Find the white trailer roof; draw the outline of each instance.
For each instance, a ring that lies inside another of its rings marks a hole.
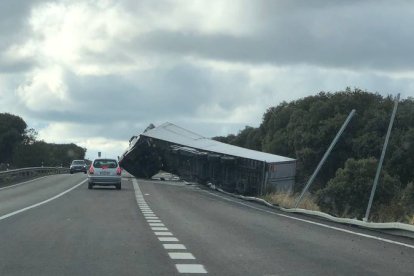
[[[295,159],[248,149],[227,144],[207,138],[168,122],[149,130],[140,135],[144,136],[166,141],[177,144],[197,149],[245,158],[255,160],[268,162],[269,163],[294,161]]]

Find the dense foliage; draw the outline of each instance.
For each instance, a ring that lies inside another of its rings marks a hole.
[[[13,168],[37,166],[69,166],[72,159],[83,159],[87,150],[74,144],[53,144],[42,141],[37,141],[36,138],[37,132],[33,129],[28,129],[26,123],[21,117],[6,113],[0,113],[0,170],[8,167]]]
[[[323,167],[313,185],[311,192],[318,195],[318,200],[323,210],[339,215],[343,213],[359,217],[364,210],[375,173],[375,169],[382,149],[393,106],[393,97],[384,97],[376,93],[371,93],[358,89],[352,90],[348,88],[346,90],[334,93],[328,93],[322,92],[317,95],[303,98],[289,103],[284,102],[275,107],[271,107],[265,112],[261,125],[257,128],[247,127],[235,135],[214,138],[220,141],[244,147],[290,157],[297,159],[297,177],[295,190],[299,192],[308,179],[339,129],[352,109],[356,109],[356,115],[347,128]],[[414,101],[411,97],[400,101],[384,164],[379,193],[376,195],[375,202],[376,206],[391,204],[398,198],[408,198],[402,195],[407,189],[408,184],[414,181]],[[382,192],[388,195],[383,197]],[[348,207],[348,203],[353,207]]]

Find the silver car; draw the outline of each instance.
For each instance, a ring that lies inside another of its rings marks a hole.
[[[99,158],[94,160],[91,165],[88,171],[88,189],[92,189],[94,185],[109,186],[115,185],[116,189],[121,189],[121,175],[122,171],[116,159]]]

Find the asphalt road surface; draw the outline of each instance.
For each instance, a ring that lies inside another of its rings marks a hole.
[[[0,189],[0,275],[190,275],[198,273],[207,273],[211,275],[414,275],[414,243],[412,239],[397,237],[367,230],[330,223],[304,216],[287,214],[253,203],[243,201],[197,186],[178,182],[137,180],[130,178],[123,179],[121,191],[110,187],[97,187],[88,191],[84,174],[49,176],[19,185]]]

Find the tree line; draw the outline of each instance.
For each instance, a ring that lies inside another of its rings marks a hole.
[[[25,167],[48,166],[68,166],[73,159],[84,159],[86,151],[86,149],[73,144],[55,144],[37,140],[37,134],[36,130],[29,128],[26,123],[21,117],[7,113],[0,113],[0,170]]]
[[[294,158],[297,160],[297,170],[295,192],[301,191],[339,129],[352,109],[356,109],[356,114],[341,137],[313,184],[310,191],[321,209],[334,215],[341,216],[362,218],[366,207],[389,122],[394,102],[393,97],[356,89],[349,89],[332,93],[321,92],[318,94],[290,102],[283,102],[276,106],[269,108],[264,114],[260,126],[256,128],[247,126],[236,135],[230,135],[223,137],[215,137],[216,140],[239,146]],[[405,222],[414,216],[414,98],[400,100],[377,192],[374,201],[372,217],[377,220],[383,221],[393,217]]]

